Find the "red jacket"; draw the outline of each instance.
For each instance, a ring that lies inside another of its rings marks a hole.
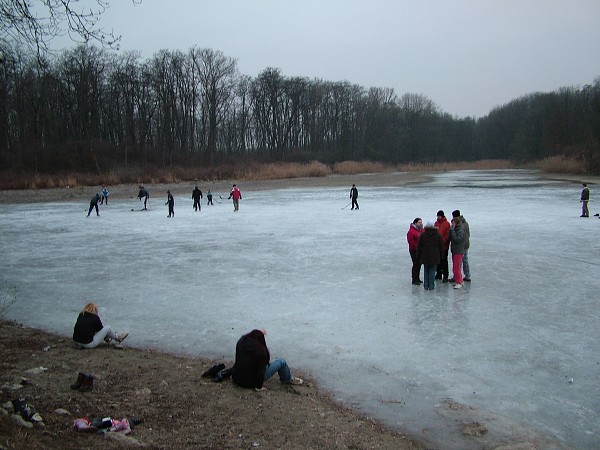
[[[241,192],[238,187],[234,187],[231,192],[230,194],[230,198],[233,197],[233,199],[237,201],[238,200],[242,198]]]
[[[450,224],[447,220],[445,216],[437,219],[434,225],[438,228],[438,232],[442,237],[445,251],[449,249],[450,241]]]
[[[423,231],[423,229],[418,229],[412,222],[407,233],[407,238],[409,249],[409,251],[414,251],[416,252],[419,239],[420,236]]]

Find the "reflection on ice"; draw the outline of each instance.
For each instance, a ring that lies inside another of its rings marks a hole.
[[[228,201],[194,212],[191,198],[175,198],[175,219],[166,219],[167,209],[156,201],[148,212],[131,211],[135,201],[114,201],[96,217],[85,218],[88,204],[64,203],[0,206],[0,269],[3,292],[17,292],[17,303],[9,310],[8,317],[70,336],[77,312],[87,300],[98,302],[104,322],[131,332],[127,344],[222,358],[232,361],[236,338],[253,327],[268,328],[273,358],[283,354],[293,367],[305,369],[338,399],[439,448],[482,448],[484,440],[462,434],[465,422],[486,424],[485,446],[527,441],[541,443],[543,448],[594,448],[599,442],[600,309],[597,304],[600,258],[599,219],[579,219],[579,186],[542,180],[529,171],[463,171],[436,175],[430,183],[404,187],[370,188],[360,186],[360,211],[345,209],[350,188],[294,189],[250,192],[241,187],[244,197],[236,214]],[[458,207],[471,224],[471,249],[469,253],[473,282],[458,291],[438,282],[433,292],[412,285],[405,233],[415,216],[431,221],[440,208],[448,215]]]

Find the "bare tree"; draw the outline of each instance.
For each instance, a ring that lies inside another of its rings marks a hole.
[[[50,48],[50,42],[53,38],[67,34],[74,42],[85,43],[96,42],[107,48],[117,49],[121,36],[115,36],[113,31],[107,31],[99,25],[100,18],[111,3],[107,0],[88,0],[86,5],[81,5],[79,0],[0,0],[0,51],[4,53],[15,44],[25,46],[36,52],[40,61]],[[136,4],[140,4],[143,0],[131,0]]]

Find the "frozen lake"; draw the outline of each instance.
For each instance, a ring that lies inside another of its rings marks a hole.
[[[498,171],[463,171],[434,175],[432,182],[410,186],[377,188],[362,187],[357,175],[360,211],[345,210],[350,188],[291,189],[245,192],[237,214],[229,201],[217,198],[221,202],[194,213],[190,196],[175,197],[175,219],[167,219],[166,193],[152,191],[151,210],[142,213],[136,200],[117,200],[86,219],[88,202],[0,205],[0,277],[3,297],[17,296],[6,317],[68,336],[84,302],[97,301],[103,321],[119,331],[130,331],[127,345],[233,360],[235,344],[240,335],[254,328],[266,328],[272,357],[284,356],[293,368],[301,368],[339,400],[436,448],[475,449],[530,441],[542,448],[600,448],[600,239],[600,219],[580,217],[580,184],[545,181],[532,171],[502,170]],[[406,232],[415,216],[432,221],[440,208],[450,217],[453,209],[460,209],[471,226],[470,266],[473,282],[460,291],[439,282],[433,292],[411,284]],[[481,437],[464,436],[462,429],[477,421],[489,430]],[[592,185],[591,214],[598,212],[595,190]]]

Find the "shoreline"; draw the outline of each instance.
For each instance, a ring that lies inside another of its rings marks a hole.
[[[117,449],[125,447],[170,448],[282,448],[393,448],[405,450],[426,448],[412,437],[388,427],[331,398],[330,393],[323,391],[309,378],[300,386],[284,385],[273,379],[266,383],[267,391],[259,392],[238,387],[230,380],[217,383],[200,375],[213,365],[222,362],[229,366],[232,362],[169,353],[151,349],[129,348],[118,349],[107,345],[88,350],[77,349],[69,338],[0,318],[0,342],[14,344],[0,346],[1,368],[0,378],[2,403],[0,410],[0,433],[1,448],[96,449]],[[72,429],[73,420],[83,417],[139,418],[144,421],[125,436],[120,433],[84,433]],[[18,423],[7,406],[14,398],[23,398],[42,416],[44,426],[36,425],[30,428]],[[90,392],[79,392],[70,388],[80,370],[94,375],[94,386]]]

